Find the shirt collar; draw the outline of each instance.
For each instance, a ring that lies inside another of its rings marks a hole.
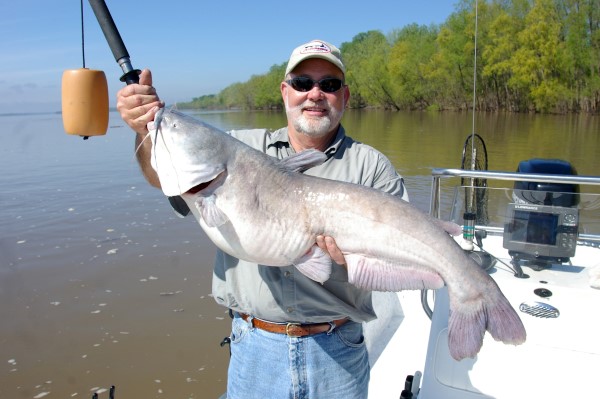
[[[290,144],[289,139],[288,129],[289,128],[285,127],[272,132],[269,137],[271,139],[267,145],[267,148],[272,147],[287,147],[291,152],[295,152]],[[343,142],[346,137],[345,130],[341,124],[340,125],[337,132],[333,140],[324,152],[328,158],[333,156],[338,150],[342,145]]]

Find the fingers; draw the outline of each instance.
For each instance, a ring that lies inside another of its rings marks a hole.
[[[155,114],[159,108],[165,105],[159,98],[154,87],[152,85],[152,75],[149,69],[144,69],[140,75],[140,83],[128,85],[122,88],[117,94],[117,109],[121,115],[122,119],[135,131],[141,134],[147,133],[147,124],[153,120]]]
[[[143,70],[142,70],[139,76],[139,84],[142,85],[152,86],[152,74],[150,70],[149,69],[145,69]]]
[[[131,108],[118,108],[122,118],[134,131],[140,134],[145,134],[148,132],[147,125],[154,120],[154,116],[156,113],[163,105],[160,101],[154,101],[147,104]]]
[[[344,256],[342,252],[337,245],[332,237],[320,235],[316,237],[316,242],[320,249],[327,253],[335,263],[345,266],[346,262]]]

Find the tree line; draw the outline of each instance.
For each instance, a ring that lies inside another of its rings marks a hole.
[[[426,26],[411,24],[385,35],[378,30],[360,33],[340,46],[347,67],[346,82],[351,88],[350,108],[379,107],[394,110],[430,109],[435,110],[461,110],[472,109],[494,111],[560,113],[577,112],[598,113],[600,109],[600,0],[479,0],[476,13],[474,0],[461,0],[444,23]],[[216,95],[200,96],[180,106],[195,108],[229,108],[266,109],[283,107],[279,89],[287,65],[283,63],[272,66],[266,74],[252,76],[247,82],[232,84]]]

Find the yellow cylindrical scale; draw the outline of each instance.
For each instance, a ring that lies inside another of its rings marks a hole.
[[[80,68],[82,69],[68,70],[64,71],[62,79],[62,114],[64,129],[69,134],[84,136],[84,137],[102,135],[106,133],[108,126],[108,92],[106,76],[103,71]]]

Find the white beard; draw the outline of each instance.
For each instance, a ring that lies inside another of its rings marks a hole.
[[[322,117],[316,118],[307,117],[303,114],[302,109],[308,106],[314,106],[313,103],[308,104],[303,104],[293,107],[289,107],[287,101],[285,103],[287,117],[297,132],[316,138],[325,136],[338,125],[343,115],[343,109],[341,110],[327,106],[325,108],[329,111],[327,115]]]

